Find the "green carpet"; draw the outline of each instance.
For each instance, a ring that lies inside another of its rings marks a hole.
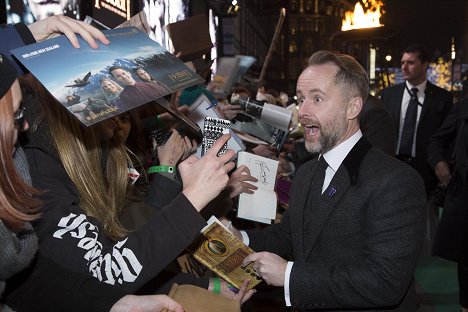
[[[426,311],[447,312],[460,312],[460,307],[458,304],[458,288],[456,264],[453,262],[447,261],[437,257],[423,257],[420,260],[415,273],[417,283],[422,293],[420,296],[420,312]]]

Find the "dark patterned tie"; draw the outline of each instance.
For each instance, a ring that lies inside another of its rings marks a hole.
[[[321,154],[319,161],[318,159],[317,167],[315,171],[313,183],[319,191],[319,195],[320,193],[321,195],[324,182],[326,169],[328,168],[328,164],[324,158]]]
[[[412,155],[412,149],[415,130],[416,126],[417,112],[418,106],[419,104],[417,96],[418,88],[412,88],[410,92],[407,87],[407,89],[411,97],[406,113],[400,142],[399,155],[410,156]]]

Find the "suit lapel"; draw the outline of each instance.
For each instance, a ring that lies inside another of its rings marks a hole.
[[[433,85],[428,81],[426,86],[425,95],[424,101],[422,107],[421,112],[418,123],[419,125],[426,115],[431,105],[431,99],[433,98],[433,94],[434,90]]]
[[[297,207],[300,209],[288,209],[291,214],[291,224],[296,225],[302,229],[303,226],[305,209],[308,209],[307,205],[308,199],[308,195],[311,187],[312,181],[318,166],[314,165],[311,169],[311,176],[307,175],[296,184],[294,186],[294,193],[299,195],[291,198],[290,207]],[[302,231],[297,231],[298,235],[293,234],[298,241],[297,246],[304,246],[304,236],[302,235]],[[317,159],[316,157],[308,162],[315,162],[317,165]]]
[[[304,209],[312,209],[313,218],[309,224],[309,231],[304,231],[309,233],[304,242],[304,253],[307,259],[310,255],[323,228],[330,215],[338,205],[350,186],[355,185],[358,180],[360,165],[366,153],[370,150],[371,146],[363,136],[356,144],[345,158],[335,174],[329,185],[319,199],[309,198],[309,206],[306,206],[308,196],[302,196],[304,199],[303,205]],[[310,181],[309,186],[306,191],[310,188]]]
[[[349,175],[346,169],[341,165],[335,174],[329,186],[319,198],[310,200],[310,205],[304,209],[312,209],[313,217],[308,225],[309,229],[307,237],[304,237],[305,242],[305,246],[304,250],[306,258],[308,258],[328,218],[350,186]]]

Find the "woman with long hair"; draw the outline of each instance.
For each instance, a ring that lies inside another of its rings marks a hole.
[[[5,287],[6,280],[12,277],[30,264],[36,252],[38,245],[38,240],[30,223],[40,216],[39,210],[41,202],[36,198],[40,193],[29,185],[30,179],[28,166],[23,150],[16,143],[19,131],[26,131],[29,126],[24,113],[25,108],[22,102],[22,95],[15,67],[0,53],[0,70],[2,74],[0,82],[0,160],[2,164],[0,177],[0,299]],[[183,311],[182,307],[171,299],[164,295],[150,296],[130,296],[120,290],[97,282],[85,275],[77,274],[67,270],[52,261],[40,261],[43,271],[32,278],[33,283],[26,293],[30,294],[27,301],[29,303],[23,311],[34,311],[44,309],[48,311],[61,311],[65,308],[70,311],[80,311],[90,309],[101,309],[115,311],[128,311],[134,308],[141,308],[145,311],[159,311],[165,308],[175,311]],[[45,302],[40,294],[44,294],[41,290],[41,282],[47,282],[48,286],[46,293],[49,299],[58,299]],[[11,311],[0,300],[0,311]],[[74,296],[74,291],[82,293]],[[22,293],[19,300],[24,301]],[[70,287],[72,291],[67,290],[65,286]]]
[[[44,258],[52,259],[70,270],[90,275],[101,281],[129,292],[134,292],[152,279],[187,247],[207,223],[198,213],[226,186],[229,179],[227,174],[235,165],[229,161],[235,154],[232,150],[217,158],[216,153],[230,137],[224,135],[205,156],[199,159],[193,155],[177,166],[183,182],[183,190],[174,200],[148,221],[141,230],[129,232],[120,224],[118,216],[125,204],[128,175],[128,155],[120,136],[114,136],[117,122],[114,117],[95,126],[85,127],[69,113],[44,90],[40,90],[38,101],[48,107],[42,111],[46,117],[29,131],[28,142],[24,148],[30,162],[33,185],[44,193],[41,197],[44,203],[42,216],[34,225],[40,239],[39,251]],[[39,86],[34,86],[33,90],[39,90]],[[248,292],[246,299],[254,292]],[[242,298],[245,293],[239,292]]]
[[[0,53],[0,214],[0,311],[11,311],[3,302],[3,294],[7,279],[11,278],[30,263],[37,250],[37,238],[30,223],[40,216],[40,202],[37,197],[40,193],[30,186],[29,168],[23,151],[16,143],[19,132],[27,130],[29,126],[25,118],[21,89],[17,78],[19,68],[9,61],[8,56]],[[19,294],[19,300],[28,303],[28,307],[19,311],[81,311],[94,310],[129,311],[133,309],[141,309],[141,311],[159,311],[165,308],[171,311],[184,311],[181,306],[166,296],[160,295],[139,297],[130,295],[124,296],[125,292],[92,279],[87,275],[81,275],[65,269],[52,261],[46,261],[42,266],[46,274],[32,276],[38,283],[30,285],[29,292]],[[97,47],[95,38],[104,43],[108,41],[100,31],[84,23],[61,16],[55,16],[25,27],[17,26],[14,32],[10,26],[0,30],[2,41],[0,51],[22,45],[27,42],[31,42],[31,38],[41,41],[56,33],[65,33],[74,46],[78,48],[75,32],[79,33],[91,46]],[[21,277],[13,282],[22,281]]]

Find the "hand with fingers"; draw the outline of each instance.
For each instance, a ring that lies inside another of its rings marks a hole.
[[[183,190],[182,192],[197,210],[200,211],[225,188],[229,180],[228,174],[235,166],[234,162],[230,161],[235,155],[234,150],[229,150],[218,157],[217,153],[231,137],[228,133],[220,137],[207,152],[203,157],[199,158],[193,154],[181,163],[178,168],[183,182]]]
[[[245,280],[243,284],[239,290],[236,289],[231,285],[227,282],[219,278],[221,284],[220,295],[221,295],[230,299],[238,301],[241,304],[245,303],[248,300],[256,293],[256,290],[254,289],[247,290],[250,280]],[[213,278],[210,279],[208,290],[213,291],[214,287]]]
[[[268,145],[266,145],[260,144],[262,145],[258,145],[251,150],[257,155],[269,158],[273,158],[277,156],[279,152],[279,150],[278,149]]]
[[[436,164],[435,169],[435,173],[441,184],[445,187],[449,184],[451,177],[451,172],[449,163],[446,161],[440,161]]]
[[[166,295],[148,295],[144,296],[126,295],[114,304],[110,311],[111,312],[125,312],[129,311],[150,312],[170,311],[177,312],[183,312],[184,310],[182,306],[178,303]]]
[[[250,171],[248,167],[243,165],[238,168],[230,175],[226,190],[228,190],[230,198],[234,198],[242,193],[253,194],[258,187],[245,181],[258,182],[258,179],[250,175]]]
[[[233,120],[237,115],[244,112],[244,111],[240,105],[234,104],[236,105],[230,105],[232,104],[225,103],[223,107],[222,113],[225,119]]]
[[[92,48],[97,49],[98,47],[97,40],[106,45],[110,43],[109,41],[101,31],[94,27],[81,21],[73,19],[69,17],[61,15],[55,15],[28,25],[28,27],[36,41],[40,42],[58,35],[64,34],[76,49],[80,47],[76,34],[79,34]]]
[[[183,157],[187,149],[185,141],[177,131],[174,128],[171,135],[165,144],[157,147],[157,152],[160,165],[171,166],[175,166]]]
[[[194,139],[190,140],[186,135],[183,139],[185,143],[185,148],[184,153],[182,156],[181,160],[184,160],[189,156],[195,153],[197,149],[197,141]]]
[[[260,253],[249,254],[244,260],[242,265],[245,266],[252,262],[252,266],[258,276],[262,278],[267,284],[275,286],[284,286],[284,279],[287,265],[287,261],[279,256],[275,254],[268,252],[258,252]]]

